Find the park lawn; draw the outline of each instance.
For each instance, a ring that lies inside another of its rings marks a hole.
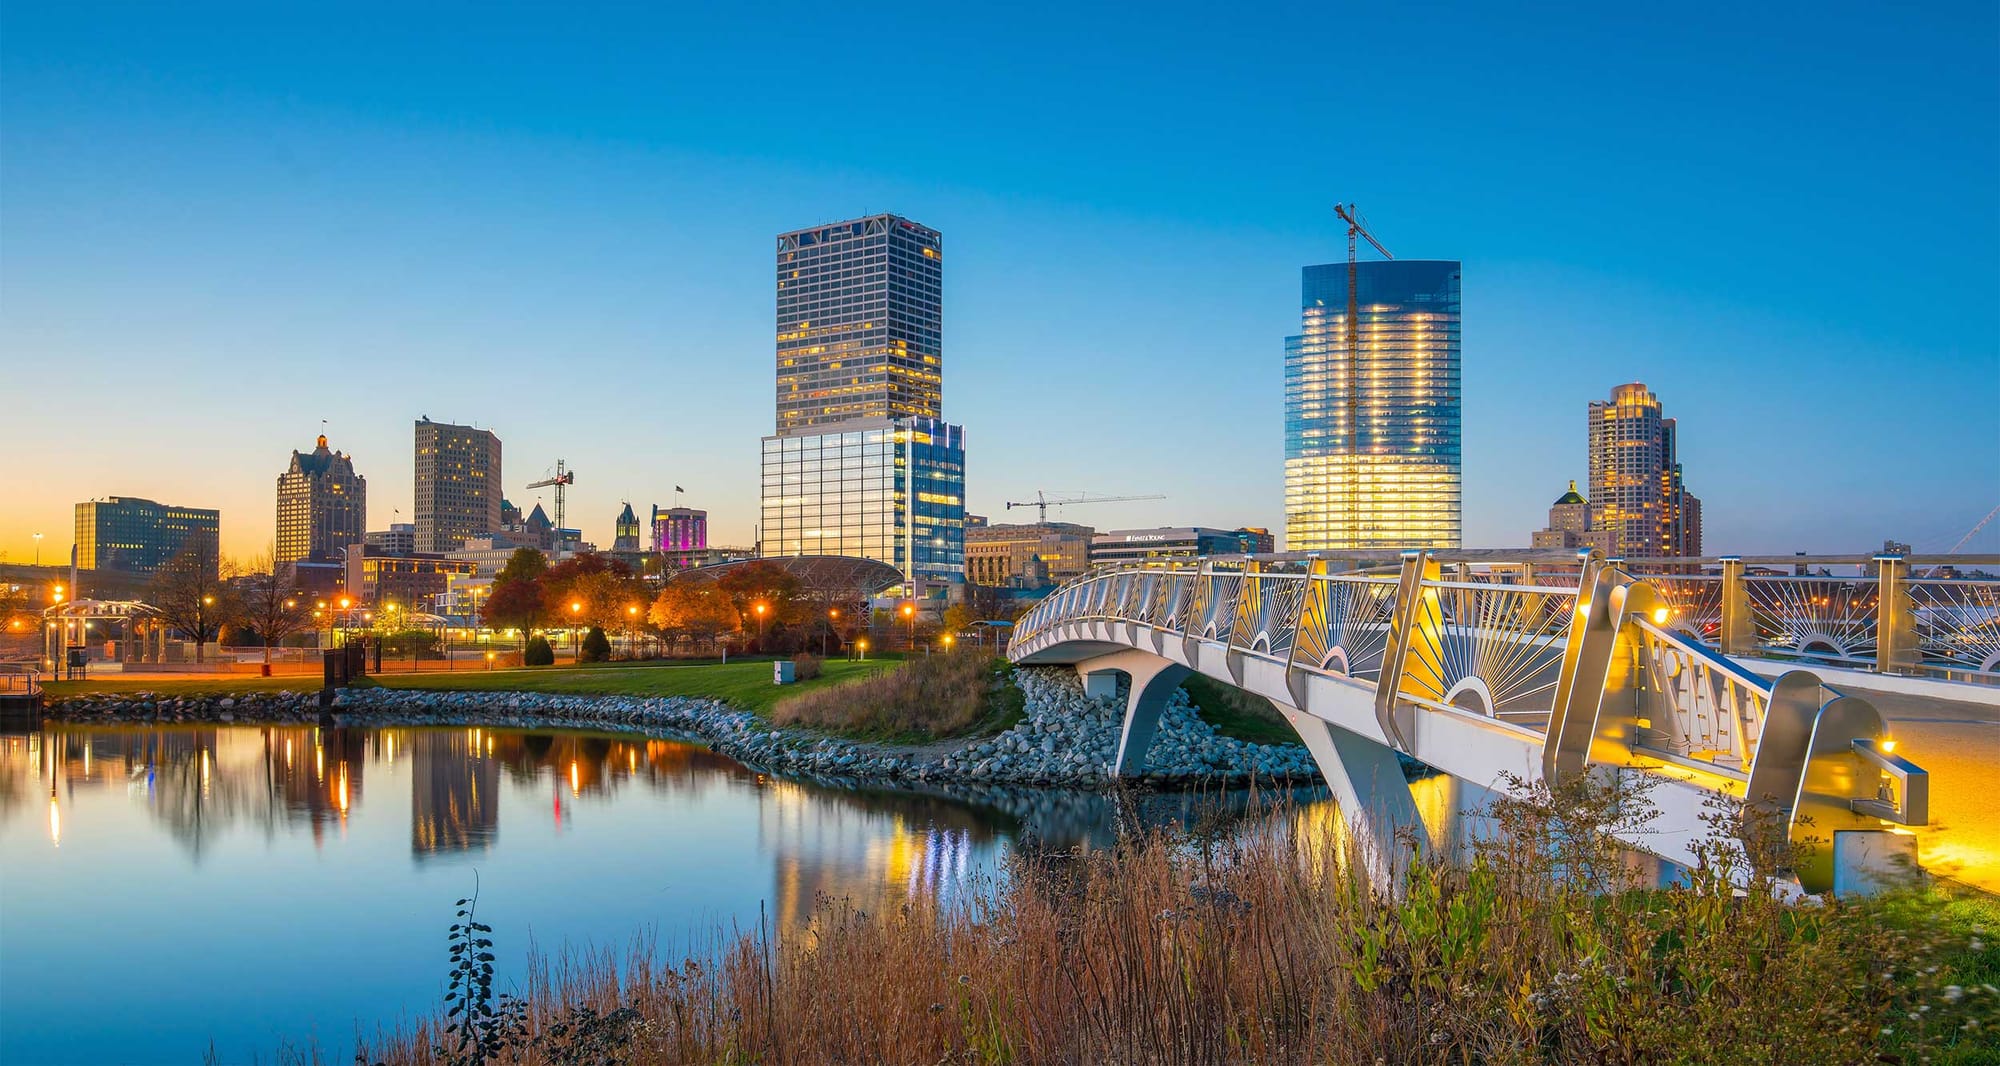
[[[644,661],[594,664],[577,667],[549,667],[372,675],[366,683],[394,688],[448,691],[492,691],[595,695],[712,697],[762,715],[781,698],[892,668],[895,660],[862,661],[826,660],[819,679],[782,686],[773,685],[771,660],[687,665]],[[104,680],[46,683],[47,696],[57,700],[80,696],[149,693],[169,697],[205,697],[277,692],[315,692],[321,680],[317,674],[267,678],[246,677]]]

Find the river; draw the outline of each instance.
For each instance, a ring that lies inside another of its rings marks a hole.
[[[1056,846],[1109,841],[1125,819],[1102,794],[1039,791],[952,795],[849,788],[769,777],[689,742],[569,731],[263,726],[76,728],[54,726],[0,738],[0,1063],[199,1062],[212,1045],[222,1062],[269,1060],[280,1046],[316,1040],[332,1062],[348,1060],[356,1033],[433,1008],[442,990],[453,901],[479,888],[478,918],[493,926],[503,989],[535,948],[552,953],[587,945],[623,949],[650,930],[662,952],[677,953],[718,930],[769,921],[781,933],[810,920],[817,898],[845,898],[869,908],[924,893],[951,899],[988,886],[1011,850],[1029,839]],[[1218,806],[1239,815],[1256,801],[1241,795],[1152,798],[1138,822],[1185,821]],[[1309,805],[1328,802],[1315,790],[1294,797]]]

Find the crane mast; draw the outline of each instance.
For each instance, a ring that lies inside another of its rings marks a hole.
[[[1348,544],[1330,544],[1331,547],[1364,548],[1359,523],[1360,495],[1359,491],[1358,394],[1359,335],[1358,326],[1358,252],[1357,237],[1366,239],[1385,259],[1393,260],[1393,255],[1366,228],[1357,214],[1355,204],[1335,205],[1336,215],[1348,224],[1348,287],[1345,326],[1346,357],[1343,362],[1340,378],[1345,397],[1340,416],[1345,460],[1343,475]]]
[[[530,490],[553,486],[555,513],[554,517],[556,545],[557,550],[561,550],[563,543],[563,531],[566,527],[566,488],[574,483],[574,472],[567,469],[564,460],[558,459],[556,466],[556,472],[553,477],[530,483],[527,487]]]

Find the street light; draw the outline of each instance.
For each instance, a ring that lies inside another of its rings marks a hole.
[[[838,608],[829,608],[828,613],[829,624],[822,636],[822,659],[827,655],[827,648],[828,634],[835,628],[840,613]]]
[[[573,646],[573,665],[580,663],[580,639],[577,631],[578,617],[582,608],[580,601],[573,601],[571,605],[572,619],[571,627]]]
[[[858,639],[857,644],[861,659],[865,661],[868,644],[867,639]]]
[[[760,601],[753,607],[758,619],[759,628],[758,633],[758,649],[761,653],[764,649],[764,622],[767,606]]]
[[[906,601],[901,608],[908,626],[908,647],[910,651],[914,652],[914,627],[915,605]]]
[[[637,605],[628,605],[628,655],[630,659],[637,660],[636,629],[639,610]]]

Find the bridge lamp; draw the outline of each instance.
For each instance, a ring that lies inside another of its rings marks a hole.
[[[1665,625],[1671,615],[1670,608],[1663,606],[1656,607],[1652,613],[1654,623],[1657,625]]]
[[[351,600],[348,597],[342,596],[339,601],[339,605],[343,611],[350,608],[351,604]]]
[[[1896,749],[1897,741],[1890,739],[1885,739],[1879,742],[1880,749],[1885,753],[1891,753]]]

